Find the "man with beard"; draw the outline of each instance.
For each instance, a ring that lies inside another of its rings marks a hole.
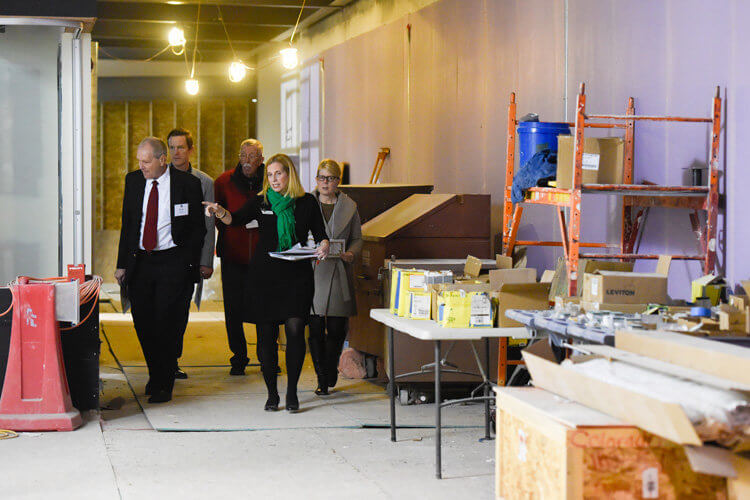
[[[243,328],[244,302],[247,268],[259,238],[257,224],[251,223],[247,226],[228,226],[217,222],[218,236],[216,248],[217,254],[221,259],[221,273],[226,327],[229,346],[233,354],[230,360],[231,366],[230,375],[244,375],[248,363],[247,346]],[[214,184],[214,200],[229,211],[236,211],[262,190],[264,170],[263,145],[257,139],[246,139],[241,144],[237,168],[225,172],[218,177]]]

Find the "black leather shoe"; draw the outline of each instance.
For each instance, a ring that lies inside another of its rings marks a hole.
[[[278,411],[279,409],[279,397],[277,394],[275,397],[269,396],[265,404],[264,409],[266,411]]]
[[[150,380],[146,383],[145,387],[144,394],[149,396],[152,395],[153,391],[152,389],[151,380]]]
[[[288,394],[286,396],[285,408],[287,412],[295,412],[299,410],[299,402],[296,394],[292,395]]]
[[[149,403],[162,403],[170,401],[172,399],[172,395],[170,391],[162,390],[157,390],[148,400]]]
[[[325,396],[329,395],[329,392],[327,387],[323,387],[319,386],[315,389],[314,393],[319,396]]]
[[[245,366],[235,365],[231,367],[230,371],[230,375],[235,376],[241,376],[245,375]]]
[[[179,365],[176,369],[175,374],[175,379],[183,379],[183,380],[188,378],[188,376],[181,368],[180,370]]]

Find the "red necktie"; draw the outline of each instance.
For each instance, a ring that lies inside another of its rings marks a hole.
[[[152,189],[150,193],[148,201],[142,241],[143,246],[146,251],[151,251],[156,247],[157,241],[158,202],[158,185],[157,181],[153,181]]]

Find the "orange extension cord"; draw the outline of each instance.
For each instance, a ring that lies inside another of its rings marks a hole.
[[[98,276],[93,276],[91,280],[86,281],[79,286],[79,300],[81,305],[92,302],[91,308],[83,320],[80,321],[77,325],[73,325],[69,327],[60,328],[61,331],[68,331],[87,321],[93,312],[97,304],[101,288],[102,278]],[[39,278],[24,276],[20,276],[10,285],[16,284],[22,278],[26,278],[31,281],[46,282],[63,282],[68,281],[68,278],[55,277],[53,278]],[[7,310],[0,314],[0,317],[2,317],[11,311],[15,302],[15,295],[11,286],[11,292],[12,298],[11,303]]]

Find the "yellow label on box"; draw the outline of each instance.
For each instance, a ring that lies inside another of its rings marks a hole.
[[[431,292],[425,291],[419,292],[410,292],[410,299],[409,318],[419,320],[429,320],[431,316]]]

